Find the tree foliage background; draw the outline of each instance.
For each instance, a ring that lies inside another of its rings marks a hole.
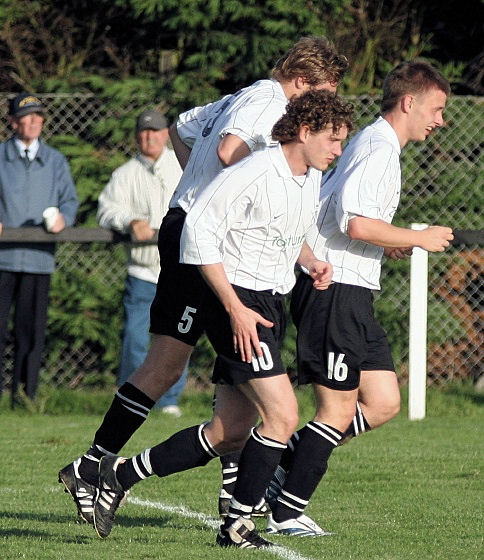
[[[268,74],[273,63],[300,35],[315,34],[328,36],[350,60],[351,69],[343,85],[343,91],[353,93],[377,91],[386,72],[401,60],[422,56],[432,59],[451,78],[456,93],[482,94],[483,61],[482,40],[483,4],[478,0],[343,0],[152,0],[78,0],[71,2],[60,0],[0,0],[0,75],[3,91],[23,89],[52,90],[91,89],[90,74],[119,82],[133,77],[157,81],[170,105],[178,110],[234,90]]]

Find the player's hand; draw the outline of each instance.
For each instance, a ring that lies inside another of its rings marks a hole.
[[[308,267],[308,271],[310,275],[314,280],[313,287],[318,290],[326,290],[330,286],[333,274],[333,268],[331,264],[323,261],[317,260],[312,260]]]
[[[384,252],[385,256],[394,260],[398,260],[406,258],[412,255],[413,250],[412,247],[385,247]]]
[[[131,231],[132,231],[134,236],[137,241],[146,241],[152,239],[155,233],[155,230],[151,228],[150,224],[144,220],[133,220],[130,224]]]
[[[426,229],[419,232],[419,237],[420,241],[419,246],[424,249],[430,252],[442,252],[450,245],[450,241],[454,238],[451,228],[442,226],[431,226]]]
[[[66,226],[66,224],[63,215],[59,212],[56,217],[55,221],[51,229],[50,228],[50,233],[58,233],[63,230]]]
[[[260,357],[263,355],[258,336],[257,329],[257,324],[261,324],[265,327],[270,328],[273,326],[273,322],[267,320],[255,311],[242,305],[230,313],[231,327],[232,327],[234,348],[235,352],[240,354],[242,362],[251,363],[253,352]]]

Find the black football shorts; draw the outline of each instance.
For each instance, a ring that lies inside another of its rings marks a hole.
[[[164,218],[159,231],[158,246],[161,268],[155,296],[151,306],[150,315],[150,332],[154,334],[167,335],[193,346],[195,346],[198,340],[204,331],[204,324],[202,307],[205,295],[209,289],[202,277],[196,265],[188,265],[179,263],[180,253],[180,240],[186,214],[180,207],[169,210]]]
[[[298,366],[298,384],[316,383],[337,390],[353,390],[359,386],[361,371],[381,370],[394,372],[394,365],[386,335],[374,316],[373,295],[370,289],[346,284],[334,283],[326,290],[318,291],[312,287],[313,280],[307,275],[301,272],[292,293],[291,306],[292,318],[298,330],[297,344]]]
[[[274,323],[274,327],[269,328],[258,325],[257,331],[263,353],[262,357],[254,357],[251,363],[242,362],[239,353],[235,353],[233,345],[233,335],[229,316],[218,299],[213,293],[206,299],[207,307],[205,311],[207,318],[206,333],[217,354],[212,380],[215,383],[225,383],[231,385],[236,385],[255,378],[262,378],[284,374],[285,369],[282,363],[281,348],[286,327],[285,300],[284,295],[274,294],[267,291],[261,292],[234,286],[235,291],[244,305],[256,311],[265,318]]]

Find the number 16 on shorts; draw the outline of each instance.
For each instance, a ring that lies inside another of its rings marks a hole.
[[[348,366],[343,362],[345,354],[341,353],[336,355],[334,352],[328,352],[328,379],[333,379],[336,381],[346,381],[348,374]]]

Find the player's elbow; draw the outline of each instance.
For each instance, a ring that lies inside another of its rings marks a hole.
[[[231,165],[232,161],[233,154],[233,150],[228,147],[226,143],[222,142],[221,141],[217,149],[217,154],[220,161],[224,167]]]
[[[230,166],[244,158],[250,154],[250,150],[247,144],[239,137],[233,134],[227,134],[221,140],[217,148],[217,154],[221,162],[224,167]]]
[[[349,220],[347,230],[347,234],[350,239],[355,240],[364,240],[365,236],[364,225],[363,227],[362,221],[358,216]]]

